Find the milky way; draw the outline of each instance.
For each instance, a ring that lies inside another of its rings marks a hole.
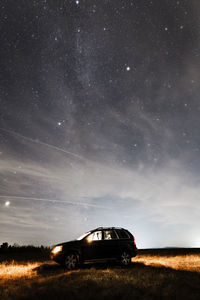
[[[199,208],[200,194],[200,99],[200,3],[196,0],[143,0],[125,1],[119,0],[41,1],[2,0],[0,4],[0,211],[0,242],[49,245],[77,237],[85,231],[100,226],[122,226],[134,233],[138,247],[200,246],[200,212]]]

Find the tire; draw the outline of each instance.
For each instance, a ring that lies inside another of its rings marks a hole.
[[[78,262],[78,258],[76,254],[75,253],[71,253],[65,256],[63,264],[66,269],[68,270],[72,270],[77,268]]]
[[[131,262],[131,257],[130,253],[126,250],[122,251],[122,252],[120,256],[120,262],[122,266],[130,266]]]

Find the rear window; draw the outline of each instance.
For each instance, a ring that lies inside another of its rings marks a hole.
[[[116,230],[118,235],[120,239],[126,239],[124,238],[128,239],[129,237],[128,233],[124,230],[120,230],[118,229]]]

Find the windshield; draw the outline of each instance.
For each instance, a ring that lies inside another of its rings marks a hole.
[[[89,232],[82,234],[81,236],[77,238],[77,240],[81,240],[89,234],[91,233]]]

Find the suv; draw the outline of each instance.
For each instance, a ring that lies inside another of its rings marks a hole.
[[[131,257],[135,257],[137,253],[137,249],[134,236],[127,230],[122,228],[110,227],[100,227],[86,233],[82,235],[76,240],[58,244],[53,247],[51,251],[51,258],[55,261],[63,266],[68,269],[75,269],[79,263],[90,262],[96,262],[103,261],[116,260],[120,262],[123,266],[128,266],[131,262]]]

